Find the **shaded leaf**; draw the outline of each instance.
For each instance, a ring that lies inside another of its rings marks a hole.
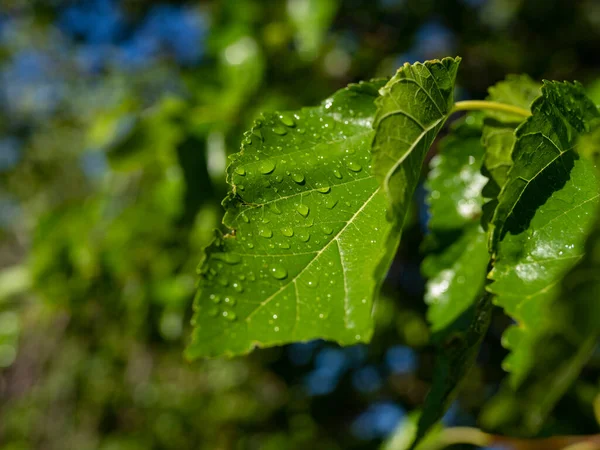
[[[575,381],[597,345],[600,334],[600,212],[597,208],[592,232],[586,240],[584,257],[569,271],[560,284],[559,291],[549,307],[545,312],[543,328],[537,329],[532,355],[532,368],[516,391],[507,386],[492,401],[483,417],[486,425],[506,430],[510,427],[512,434],[533,435],[539,432],[545,420],[557,402]],[[593,162],[598,161],[598,153],[600,149],[600,129],[581,139],[578,148],[579,153]],[[512,412],[508,415],[492,414],[500,408],[507,408]]]
[[[494,252],[499,241],[507,232],[518,234],[527,228],[537,208],[545,202],[552,193],[562,188],[574,159],[572,150],[579,135],[590,130],[591,121],[600,117],[597,108],[585,95],[583,88],[578,84],[551,82],[545,82],[542,88],[542,95],[532,105],[533,115],[516,130],[516,140],[512,156],[514,163],[508,174],[507,179],[498,198],[499,202],[492,221],[491,248]]]
[[[440,144],[440,153],[432,159],[427,185],[429,210],[431,216],[429,222],[430,233],[428,237],[429,247],[434,247],[423,262],[422,271],[428,280],[426,288],[425,301],[429,304],[428,317],[434,332],[444,329],[469,308],[482,292],[486,276],[489,259],[485,234],[479,224],[482,204],[481,189],[486,180],[480,173],[480,166],[484,151],[481,141],[481,134],[479,126],[472,126],[462,121]]]
[[[486,111],[482,135],[482,141],[486,149],[482,172],[489,180],[483,190],[483,196],[490,199],[484,206],[484,217],[483,224],[487,229],[487,224],[492,217],[497,204],[497,197],[507,180],[508,173],[512,164],[511,156],[515,140],[515,128],[526,119],[521,116],[493,111]],[[489,88],[487,100],[507,104],[529,110],[532,103],[540,94],[540,84],[525,75],[511,75],[504,80]]]
[[[579,136],[598,115],[594,105],[584,96],[580,86],[566,83],[545,83],[542,97],[535,101],[532,108],[534,115],[518,128],[514,154],[514,165],[510,172],[507,184],[501,193],[500,202],[495,218],[494,240],[496,244],[495,263],[489,277],[493,282],[488,290],[496,295],[495,302],[517,321],[517,325],[509,328],[503,337],[503,344],[512,351],[504,364],[505,369],[511,371],[512,386],[518,387],[534,364],[535,358],[535,343],[547,325],[547,319],[551,314],[550,308],[559,293],[561,277],[583,256],[583,242],[590,227],[598,202],[598,180],[593,164],[587,160],[578,158],[574,148]]]
[[[481,141],[480,123],[471,116],[454,128],[449,136],[440,144],[440,154],[434,158],[427,186],[430,192],[429,202],[431,217],[429,238],[440,247],[423,262],[423,270],[428,279],[425,299],[429,303],[428,318],[432,325],[437,351],[432,388],[426,400],[419,423],[417,437],[425,436],[430,428],[441,418],[456,396],[457,390],[474,363],[482,340],[488,328],[491,306],[489,297],[483,295],[489,260],[486,236],[480,225],[482,199],[481,190],[486,179],[479,173],[484,151]]]
[[[419,420],[416,438],[413,444],[413,449],[418,445],[420,441],[441,418],[455,398],[461,383],[472,367],[490,323],[492,308],[492,303],[489,295],[484,295],[450,327],[441,333],[431,390],[426,399],[422,414]]]
[[[370,145],[373,135],[371,125],[380,82],[354,85],[340,91],[318,107],[303,109],[296,113],[270,114],[263,116],[246,137],[240,153],[233,155],[227,178],[233,189],[224,202],[226,210],[223,224],[235,231],[223,236],[219,235],[206,251],[206,258],[200,268],[199,292],[195,304],[193,341],[186,351],[189,357],[244,354],[256,346],[268,346],[317,338],[331,339],[343,344],[369,341],[372,331],[372,298],[387,267],[386,260],[374,274],[385,253],[384,243],[390,227],[385,218],[386,199],[370,169]]]

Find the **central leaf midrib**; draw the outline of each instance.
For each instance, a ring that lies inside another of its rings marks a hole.
[[[281,287],[281,288],[266,299],[253,311],[244,319],[245,322],[249,322],[252,316],[263,307],[267,305],[274,298],[281,293],[284,289],[288,287],[290,283],[294,283],[319,257],[331,244],[332,242],[337,241],[339,237],[365,208],[381,189],[378,187],[363,204],[357,211],[347,222],[345,226],[321,249],[315,255],[297,275],[293,277],[290,281]]]

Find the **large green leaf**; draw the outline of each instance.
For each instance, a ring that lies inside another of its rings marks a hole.
[[[505,361],[505,368],[512,372],[511,381],[517,387],[523,380],[535,361],[535,344],[542,330],[546,329],[550,306],[558,294],[561,278],[582,256],[584,239],[593,219],[599,197],[596,171],[590,161],[578,158],[574,149],[579,135],[589,129],[590,124],[599,116],[595,107],[585,96],[580,86],[567,83],[546,83],[542,89],[542,95],[532,106],[533,116],[518,128],[513,157],[514,163],[499,199],[499,205],[495,215],[492,243],[495,250],[495,264],[489,276],[493,282],[488,289],[494,294],[496,303],[517,321],[517,325],[508,329],[503,338],[503,344],[513,351]]]
[[[340,91],[318,107],[303,109],[295,113],[267,114],[261,118],[247,135],[240,153],[233,155],[228,171],[228,180],[233,189],[224,202],[226,212],[223,223],[233,231],[224,236],[219,235],[206,251],[206,258],[200,268],[199,292],[195,304],[193,340],[187,351],[188,357],[242,354],[257,346],[268,346],[323,337],[344,344],[368,341],[372,333],[373,298],[387,267],[385,242],[391,225],[384,219],[387,200],[370,168],[370,145],[373,135],[371,126],[375,111],[374,101],[382,82],[355,84]]]
[[[516,391],[507,386],[495,397],[486,409],[482,418],[486,427],[522,435],[534,435],[539,432],[545,420],[555,405],[577,378],[597,344],[600,330],[600,210],[597,210],[592,232],[587,239],[585,246],[585,254],[561,281],[558,293],[546,311],[542,328],[537,329],[532,355],[533,359],[531,369]],[[578,151],[584,158],[589,158],[596,167],[600,150],[600,129],[593,133],[585,136],[579,142]],[[509,414],[498,414],[497,411],[507,411]]]
[[[484,206],[484,227],[491,218],[497,205],[497,198],[507,179],[512,162],[511,155],[516,137],[514,132],[516,127],[525,120],[522,116],[494,111],[486,111],[482,135],[482,140],[486,150],[485,156],[481,172],[489,179],[483,190],[483,196],[490,199]],[[540,84],[525,75],[511,75],[504,80],[489,88],[489,94],[486,100],[507,104],[529,110],[532,103],[540,94]]]
[[[512,154],[513,166],[508,173],[506,181],[498,198],[499,202],[492,221],[491,248],[494,252],[498,243],[506,233],[518,234],[527,228],[537,208],[543,204],[553,192],[559,190],[566,181],[565,175],[573,165],[574,154],[571,152],[579,135],[590,130],[590,124],[600,116],[596,107],[586,96],[582,86],[578,84],[551,82],[545,82],[542,88],[542,95],[532,105],[532,116],[517,129],[514,149]]]
[[[434,332],[442,330],[451,324],[467,310],[482,293],[486,277],[489,258],[487,247],[486,236],[480,225],[481,208],[482,204],[481,189],[486,180],[479,172],[484,151],[481,141],[481,133],[480,122],[470,126],[467,122],[461,122],[440,144],[440,153],[432,159],[427,185],[430,217],[429,226],[428,247],[433,248],[423,262],[422,271],[428,280],[426,288],[425,301],[429,304],[428,317]]]
[[[405,64],[385,86],[381,91],[381,96],[377,101],[377,112],[374,123],[376,133],[372,146],[374,171],[391,206],[389,213],[391,221],[395,223],[397,229],[401,229],[416,186],[419,180],[424,159],[435,138],[451,112],[454,104],[453,94],[455,80],[460,58],[445,58],[440,61],[436,60],[423,63]]]

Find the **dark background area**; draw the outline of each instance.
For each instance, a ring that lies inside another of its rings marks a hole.
[[[460,98],[485,98],[487,87],[511,73],[527,73],[536,79],[579,80],[592,89],[600,73],[600,2],[592,0],[236,0],[183,2],[127,0],[2,0],[0,7],[0,449],[90,450],[177,449],[375,449],[409,423],[424,400],[432,376],[433,354],[425,316],[419,249],[428,221],[421,187],[417,193],[414,215],[389,275],[376,314],[377,330],[372,345],[343,348],[320,341],[258,351],[241,359],[186,362],[181,354],[189,337],[195,268],[223,213],[219,203],[227,191],[224,175],[227,155],[237,151],[243,134],[261,111],[294,109],[315,104],[350,82],[391,75],[402,63],[458,55],[463,58],[457,92]],[[464,390],[443,421],[447,425],[476,425],[503,433],[511,433],[511,409],[483,407],[497,393],[503,380],[501,336],[508,320],[498,313]],[[598,426],[588,405],[599,390],[600,358],[599,354],[555,410],[542,434],[596,433]]]

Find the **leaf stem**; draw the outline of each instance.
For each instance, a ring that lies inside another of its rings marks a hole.
[[[468,100],[464,101],[456,102],[454,106],[453,112],[459,111],[478,110],[489,110],[502,112],[527,117],[531,116],[531,112],[525,109],[519,107],[497,102],[481,100]]]
[[[453,427],[442,430],[437,440],[424,448],[428,450],[441,450],[456,444],[470,444],[480,447],[484,447],[488,445],[492,442],[492,436],[476,428],[468,427]]]

